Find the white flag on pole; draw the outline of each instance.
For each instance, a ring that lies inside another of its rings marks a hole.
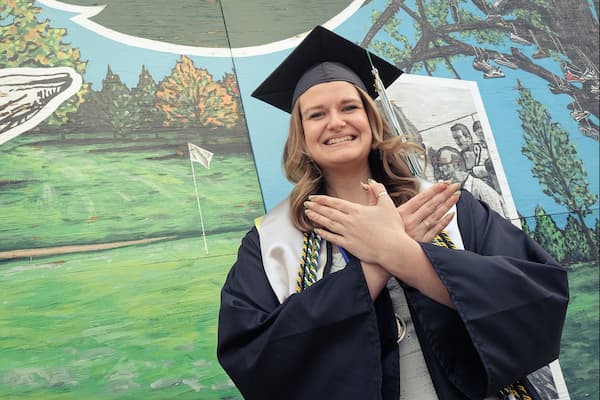
[[[205,168],[210,169],[210,163],[214,154],[214,153],[188,142],[188,147],[191,160],[199,163],[205,167]]]

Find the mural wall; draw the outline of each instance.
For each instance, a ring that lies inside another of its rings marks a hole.
[[[536,239],[569,270],[571,297],[560,361],[568,392],[555,393],[561,399],[599,398],[599,255],[599,95],[598,1],[545,0],[283,1],[180,1],[166,7],[164,1],[61,1],[1,0],[0,5],[0,309],[0,398],[241,398],[215,359],[216,327],[220,288],[237,252],[241,238],[258,217],[284,199],[290,189],[281,170],[281,151],[287,130],[287,115],[250,98],[249,94],[312,26],[322,24],[390,60],[407,72],[390,89],[404,130],[427,147],[430,164],[424,175],[429,179],[452,178],[492,205]]]

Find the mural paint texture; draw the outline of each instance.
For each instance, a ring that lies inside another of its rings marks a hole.
[[[538,241],[569,270],[571,297],[560,362],[569,393],[556,393],[562,398],[599,398],[598,265],[599,204],[598,199],[599,119],[598,2],[558,0],[319,1],[308,7],[303,2],[225,1],[183,2],[164,8],[164,2],[107,2],[104,8],[94,2],[3,0],[0,4],[0,313],[0,398],[241,398],[216,361],[216,323],[221,285],[236,255],[241,238],[259,216],[283,199],[291,188],[282,175],[280,154],[287,130],[287,116],[250,98],[249,93],[299,40],[300,35],[320,23],[379,54],[408,72],[390,90],[405,131],[426,146],[430,164],[424,175],[431,180],[450,177],[489,202]]]

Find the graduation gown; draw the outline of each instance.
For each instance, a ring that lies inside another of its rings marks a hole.
[[[220,363],[246,399],[399,399],[399,369],[396,322],[389,294],[385,288],[375,301],[371,300],[359,260],[353,257],[343,270],[327,275],[299,294],[283,295],[263,265],[258,231],[253,227],[242,240],[237,260],[228,275],[221,294],[217,355]],[[426,243],[420,244],[449,293],[456,310],[440,304],[409,287],[404,288],[423,354],[439,400],[482,399],[558,358],[561,333],[568,301],[567,273],[540,246],[512,224],[464,191],[457,205],[457,223],[465,250],[453,250]],[[298,264],[288,266],[290,277],[297,273]]]

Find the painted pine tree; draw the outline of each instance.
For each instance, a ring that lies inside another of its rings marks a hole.
[[[541,206],[537,205],[535,209],[535,217],[536,225],[533,234],[533,236],[537,242],[549,252],[558,262],[563,263],[567,256],[567,253],[564,238],[561,231],[554,220],[552,218]]]
[[[533,164],[532,175],[538,179],[544,193],[557,203],[565,206],[577,219],[581,228],[581,234],[591,249],[595,245],[590,229],[586,226],[585,217],[592,213],[592,208],[598,198],[597,194],[591,194],[589,187],[589,183],[583,163],[577,156],[577,151],[574,145],[570,141],[568,133],[560,124],[553,122],[545,106],[540,102],[534,99],[530,90],[522,85],[518,79],[517,86],[520,95],[517,100],[519,117],[521,121],[525,143],[522,148],[522,152]],[[538,241],[542,238],[535,236]]]

